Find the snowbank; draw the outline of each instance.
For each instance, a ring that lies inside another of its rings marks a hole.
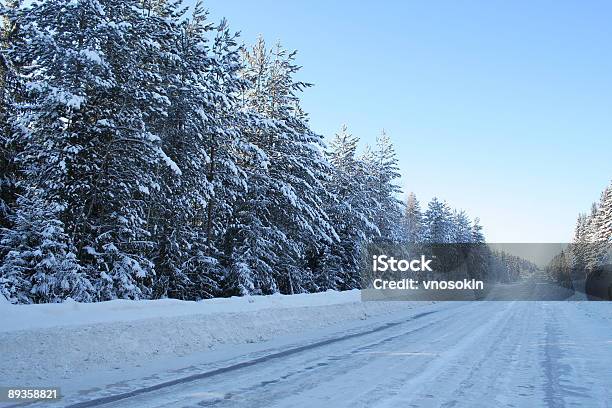
[[[209,299],[197,302],[168,299],[135,301],[127,300],[116,300],[94,303],[80,303],[69,300],[63,303],[28,305],[11,305],[8,301],[0,299],[0,332],[67,326],[94,324],[112,322],[123,322],[153,318],[164,318],[194,315],[209,315],[223,313],[253,312],[267,309],[324,306],[360,302],[360,290],[353,290],[343,292],[331,291],[309,294],[288,295],[252,296]]]
[[[0,378],[7,379],[11,383],[32,386],[52,383],[71,384],[83,375],[145,365],[159,361],[191,356],[222,347],[236,350],[236,346],[262,342],[287,335],[295,336],[312,330],[331,327],[352,321],[359,321],[413,307],[406,302],[361,302],[359,290],[344,292],[331,292],[286,296],[280,295],[216,299],[194,302],[172,300],[136,301],[117,300],[91,304],[83,304],[71,301],[60,304],[28,305],[0,304],[0,347],[2,354],[0,361]]]

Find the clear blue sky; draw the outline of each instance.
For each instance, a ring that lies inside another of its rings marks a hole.
[[[564,242],[570,239],[577,213],[588,209],[612,177],[612,2],[548,1],[346,1],[210,0],[206,3],[214,20],[226,16],[233,29],[242,31],[242,41],[250,45],[260,33],[271,43],[279,40],[288,48],[299,50],[298,61],[303,67],[301,78],[316,84],[303,95],[303,106],[310,116],[313,129],[329,138],[344,123],[366,143],[371,143],[384,127],[395,142],[403,177],[401,183],[404,191],[414,191],[423,204],[435,195],[481,219],[489,242]]]

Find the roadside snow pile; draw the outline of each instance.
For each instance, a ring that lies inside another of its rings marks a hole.
[[[169,299],[135,301],[127,300],[116,300],[94,303],[80,303],[70,300],[63,303],[28,305],[11,305],[8,301],[0,302],[0,332],[66,326],[94,324],[112,322],[123,322],[153,318],[161,318],[194,315],[209,315],[223,313],[253,312],[268,309],[325,306],[360,302],[360,290],[353,290],[343,292],[331,291],[308,294],[287,295],[251,296],[207,299],[198,302]]]
[[[261,342],[289,334],[293,335],[353,320],[357,321],[412,307],[403,302],[361,302],[359,290],[343,292],[330,292],[287,296],[281,295],[223,298],[192,302],[173,300],[136,301],[118,300],[89,304],[70,301],[60,304],[23,305],[0,304],[0,347],[2,354],[0,361],[0,378],[9,379],[11,383],[33,385],[51,380],[76,378],[81,374],[119,367],[134,366],[157,359],[188,355],[214,349],[218,347]]]

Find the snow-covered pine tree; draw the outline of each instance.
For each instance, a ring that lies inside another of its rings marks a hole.
[[[94,293],[91,284],[76,262],[72,241],[64,232],[64,226],[57,216],[60,205],[46,203],[41,197],[41,189],[22,180],[22,174],[37,174],[41,170],[37,168],[20,168],[19,158],[24,152],[23,130],[17,120],[16,104],[24,102],[26,96],[23,92],[23,79],[18,76],[25,60],[20,48],[26,43],[20,26],[24,23],[20,0],[9,0],[0,5],[2,20],[0,44],[0,226],[0,254],[3,258],[0,267],[0,290],[10,301],[22,303],[39,302],[56,302],[68,297],[83,301],[92,301]]]
[[[451,248],[457,258],[455,259],[468,260],[472,252],[471,239],[471,222],[464,210],[452,210],[451,229]],[[463,277],[469,277],[473,275],[473,271],[468,262],[461,264],[460,262],[458,272],[462,271]],[[461,274],[456,276],[461,277]]]
[[[378,235],[378,230],[373,221],[375,216],[372,206],[372,199],[363,181],[366,176],[362,162],[357,159],[356,152],[359,139],[348,132],[347,126],[343,125],[339,132],[335,134],[328,152],[328,158],[333,167],[326,189],[332,194],[331,199],[326,206],[326,211],[340,239],[332,243],[323,242],[321,246],[311,254],[310,266],[315,271],[315,280],[320,290],[335,289],[344,290],[359,287],[360,283],[359,274],[362,257],[366,245],[372,237]]]
[[[596,230],[594,222],[598,211],[598,204],[594,201],[591,206],[590,214],[587,217],[585,224],[585,240],[589,242],[593,242],[595,232]]]
[[[546,271],[548,275],[554,278],[556,282],[562,286],[569,288],[572,288],[572,278],[570,257],[568,255],[565,251],[561,251],[561,253],[555,256],[546,267]]]
[[[453,232],[452,243],[472,243],[472,227],[471,222],[464,210],[458,211],[455,210],[453,213]]]
[[[602,193],[600,199],[597,212],[594,221],[594,230],[591,238],[596,242],[612,242],[612,181]]]
[[[279,262],[278,254],[282,248],[279,242],[286,241],[287,237],[272,218],[271,207],[275,205],[274,197],[269,196],[273,180],[269,172],[270,163],[267,152],[258,146],[266,143],[266,134],[277,132],[274,121],[265,117],[266,113],[270,114],[264,95],[271,65],[270,56],[261,37],[250,53],[243,51],[244,68],[240,75],[249,84],[243,91],[241,109],[246,120],[239,124],[242,133],[253,145],[255,154],[245,156],[241,162],[241,169],[247,174],[248,186],[248,193],[242,196],[238,196],[232,206],[230,222],[225,234],[223,245],[228,272],[223,289],[225,295],[267,294],[279,292],[274,269]]]
[[[40,187],[43,201],[62,209],[57,215],[77,248],[77,257],[89,275],[95,278],[99,299],[126,298],[147,297],[154,270],[148,254],[154,249],[147,228],[149,204],[147,195],[160,186],[154,170],[162,161],[179,175],[180,170],[160,147],[160,138],[146,126],[156,116],[167,116],[168,101],[161,83],[161,66],[167,58],[160,52],[165,33],[158,28],[167,24],[166,20],[142,8],[142,3],[135,0],[95,0],[68,2],[55,0],[33,4],[23,15],[22,30],[26,39],[19,52],[25,62],[21,75],[27,76],[28,103],[22,103],[18,118],[26,141],[24,153],[19,157],[21,165],[27,168],[27,188]]]
[[[587,237],[586,238],[587,233],[586,228],[588,224],[588,217],[586,213],[580,213],[578,216],[574,233],[574,239],[573,237],[574,242],[585,242]]]
[[[584,271],[587,264],[589,243],[588,245],[588,216],[584,213],[580,213],[577,220],[574,232],[573,243],[571,247],[571,253],[573,260],[574,267],[579,271]]]
[[[0,28],[0,228],[6,228],[10,226],[10,215],[15,207],[18,194],[18,182],[19,174],[15,161],[15,157],[20,145],[10,122],[11,117],[14,111],[13,106],[15,101],[19,99],[19,84],[15,69],[20,64],[13,54],[13,50],[21,41],[19,27],[17,22],[20,0],[7,0],[0,4],[0,13],[2,24]],[[0,248],[0,260],[3,255]]]
[[[401,189],[394,183],[399,176],[396,157],[392,143],[384,129],[376,140],[375,149],[367,145],[359,158],[364,170],[364,176],[362,182],[367,190],[371,201],[371,210],[374,214],[374,222],[379,232],[378,239],[390,242],[400,242],[402,238],[402,211],[403,203],[396,197],[401,193]]]
[[[490,249],[485,244],[485,238],[479,218],[475,218],[471,224],[469,235],[470,251],[467,260],[469,276],[470,278],[496,280],[495,272],[492,263],[492,255]]]
[[[16,213],[11,216],[12,228],[3,234],[0,245],[10,249],[6,255],[0,268],[0,292],[10,301],[16,303],[42,303],[59,302],[69,297],[78,301],[89,302],[94,299],[94,290],[91,283],[77,262],[74,247],[69,237],[64,231],[63,223],[58,220],[57,213],[62,210],[55,204],[48,204],[41,200],[34,191],[26,196],[20,196]]]
[[[588,268],[592,267],[590,259],[594,257],[594,246],[595,222],[594,222],[598,212],[598,208],[597,203],[593,202],[591,206],[590,212],[589,214],[585,214],[584,219],[581,220],[580,231],[576,231],[574,250],[572,254],[578,268],[583,268],[586,274],[588,274]]]
[[[612,183],[605,188],[601,195],[597,205],[593,204],[592,214],[588,221],[588,230],[587,235],[590,243],[587,250],[587,270],[593,270],[604,264],[611,262],[610,245],[612,241]]]
[[[405,235],[405,240],[409,243],[418,243],[423,241],[423,216],[421,211],[420,204],[416,196],[413,192],[410,192],[406,202],[402,221],[403,225],[403,232]]]
[[[481,244],[485,243],[485,237],[482,231],[483,228],[480,224],[480,220],[478,217],[474,219],[471,230],[471,241],[472,243]]]
[[[203,170],[209,160],[204,135],[204,123],[206,119],[203,107],[208,106],[204,77],[209,63],[207,35],[213,26],[206,21],[206,13],[198,2],[191,17],[185,15],[180,3],[162,1],[148,2],[147,7],[153,12],[165,18],[166,23],[159,26],[156,34],[159,38],[158,43],[166,61],[157,74],[162,78],[164,94],[168,99],[167,115],[154,115],[148,119],[147,125],[160,139],[161,148],[176,166],[169,167],[163,162],[157,163],[155,170],[160,186],[154,189],[144,188],[142,192],[151,203],[148,219],[147,228],[155,245],[151,258],[156,272],[153,284],[153,297],[170,297],[182,299],[195,299],[199,291],[206,292],[206,287],[198,288],[188,277],[188,261],[203,252],[199,239],[201,232],[193,221],[201,214],[212,189],[206,177],[202,177]]]
[[[258,125],[245,129],[249,141],[260,148],[266,157],[266,167],[258,170],[253,178],[238,222],[242,225],[234,250],[236,258],[249,267],[257,277],[254,287],[265,294],[279,290],[285,293],[297,293],[314,289],[312,278],[305,267],[305,251],[321,240],[331,241],[337,237],[323,208],[324,180],[329,166],[322,153],[322,138],[309,128],[306,115],[300,107],[298,93],[311,84],[295,81],[294,76],[300,67],[295,64],[295,52],[287,52],[280,44],[269,51],[261,37],[253,48],[244,54],[245,66],[242,76],[252,84],[244,94],[244,109],[257,114],[260,119]],[[241,220],[250,219],[248,224]],[[243,229],[247,224],[249,231]]]
[[[383,130],[376,140],[376,146],[372,153],[373,164],[372,168],[373,172],[372,176],[373,180],[373,195],[378,207],[375,219],[382,238],[397,242],[402,240],[401,226],[402,210],[403,203],[397,198],[401,193],[401,188],[395,183],[400,177],[397,157],[391,140],[387,133]]]
[[[153,258],[157,275],[154,287],[154,296],[168,296],[186,299],[205,298],[220,295],[223,268],[216,258],[220,257],[217,240],[221,239],[227,227],[232,200],[246,190],[246,176],[237,163],[246,153],[237,122],[242,116],[238,98],[245,82],[237,76],[241,63],[234,34],[230,33],[225,20],[216,26],[207,21],[207,11],[197,2],[191,15],[185,19],[176,4],[166,5],[164,14],[179,21],[168,34],[169,40],[163,41],[164,53],[170,56],[163,70],[165,91],[170,102],[168,118],[161,116],[150,123],[160,137],[163,150],[180,170],[180,174],[162,163],[155,169],[161,180],[159,191],[150,192],[154,201],[149,222],[149,229],[156,244]]]
[[[424,214],[424,242],[428,243],[437,244],[448,243],[452,242],[453,224],[452,213],[446,202],[441,202],[435,197],[428,203],[428,207]]]
[[[242,204],[247,196],[250,186],[256,184],[258,177],[248,178],[253,175],[253,169],[257,172],[265,168],[264,162],[267,160],[261,150],[249,140],[250,131],[245,133],[243,129],[251,129],[258,126],[259,118],[257,113],[243,109],[243,96],[245,91],[251,84],[240,75],[245,65],[236,42],[237,34],[230,33],[227,23],[224,19],[216,28],[217,33],[213,42],[211,66],[208,75],[208,82],[212,84],[210,100],[214,103],[214,113],[208,123],[209,147],[210,161],[206,170],[207,178],[212,185],[213,195],[206,208],[206,229],[207,245],[211,253],[220,260],[220,266],[226,271],[230,271],[227,275],[228,281],[221,284],[227,285],[231,279],[238,278],[233,282],[241,282],[242,277],[248,276],[248,265],[242,261],[235,262],[230,250],[228,253],[228,238],[236,228],[235,208]],[[241,292],[248,292],[247,287],[250,282],[244,281],[245,286]]]

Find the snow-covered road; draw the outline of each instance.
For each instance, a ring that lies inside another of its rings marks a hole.
[[[457,302],[434,304],[386,317],[389,323],[348,335],[340,335],[269,353],[256,359],[245,358],[242,364],[230,364],[199,378],[103,405],[110,407],[438,407],[607,407],[612,405],[612,310],[607,302]]]

